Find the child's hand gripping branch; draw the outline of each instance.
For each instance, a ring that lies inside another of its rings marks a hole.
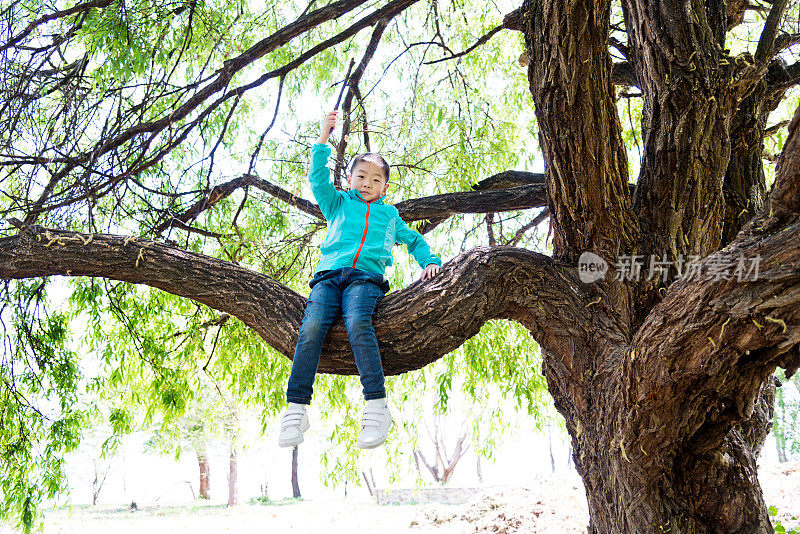
[[[320,249],[321,259],[313,278],[309,283],[311,289],[292,361],[292,369],[287,388],[287,407],[282,417],[279,446],[294,446],[303,441],[303,433],[310,427],[305,406],[310,404],[313,384],[324,340],[330,327],[339,316],[343,318],[360,377],[366,402],[358,444],[362,448],[375,448],[386,440],[392,421],[387,401],[381,357],[372,322],[372,316],[380,300],[391,289],[383,271],[393,263],[392,249],[397,244],[405,244],[409,252],[423,269],[420,279],[430,279],[440,272],[441,259],[432,253],[424,237],[405,223],[394,206],[382,203],[389,183],[390,167],[383,157],[375,153],[362,154],[354,157],[347,176],[349,191],[337,190],[330,179],[330,170],[326,165],[332,149],[327,143],[331,130],[336,127],[339,111],[327,113],[321,124],[319,137],[312,148],[309,178],[312,192],[328,225],[328,234]]]
[[[435,264],[429,264],[423,271],[420,277],[421,280],[424,280],[432,278],[439,273],[440,269],[439,265]]]
[[[335,127],[339,116],[340,112],[335,110],[328,113],[322,121],[321,126],[320,135],[316,142],[320,144],[324,144],[327,143],[331,133]]]

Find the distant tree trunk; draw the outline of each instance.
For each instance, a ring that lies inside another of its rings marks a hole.
[[[107,476],[110,466],[106,468],[106,469],[102,476],[102,479],[100,479],[97,467],[97,463],[95,459],[94,464],[94,475],[92,493],[92,504],[96,505],[99,498],[100,493]]]
[[[779,463],[784,463],[788,461],[788,457],[785,451],[785,443],[781,443],[780,441],[776,440],[776,447],[778,459]]]
[[[229,470],[228,485],[228,499],[227,506],[235,506],[239,504],[238,499],[238,482],[237,459],[237,451],[235,442],[232,442],[230,448]]]
[[[364,479],[367,486],[370,496],[374,496],[374,485],[372,484],[367,476],[366,472],[362,470],[362,475]]]
[[[268,489],[269,485],[268,480],[265,480],[263,484],[260,487],[261,492],[260,496],[262,501],[265,502],[269,501],[269,491]]]
[[[777,455],[779,463],[784,463],[788,461],[788,456],[786,450],[786,436],[785,420],[782,416],[785,414],[786,408],[782,388],[776,395],[776,412],[780,415],[776,415],[773,427],[773,431],[775,438]]]
[[[210,499],[210,467],[206,452],[205,444],[203,443],[195,447],[199,470],[200,478],[199,499]]]
[[[298,474],[298,447],[296,444],[293,448],[292,455],[291,479],[292,483],[293,495],[294,498],[300,498],[301,496],[299,485]]]
[[[547,432],[548,438],[549,454],[551,465],[551,472],[554,473],[555,471],[555,462],[553,453],[552,440],[552,430],[551,425],[548,424],[548,428]]]
[[[478,454],[476,461],[477,474],[479,483],[483,484],[483,478],[482,474],[480,457]]]
[[[420,459],[428,470],[435,482],[439,483],[443,482],[438,471],[438,466],[434,461],[433,465],[428,463],[420,449],[416,449],[414,452],[415,456],[415,460],[417,463],[417,468],[419,472],[419,465],[418,463]]]

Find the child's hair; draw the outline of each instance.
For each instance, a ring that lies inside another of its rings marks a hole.
[[[389,181],[389,177],[390,169],[389,165],[383,157],[379,153],[367,153],[356,155],[351,161],[349,168],[349,172],[351,175],[353,171],[358,163],[362,161],[366,161],[375,164],[383,169],[387,184]]]

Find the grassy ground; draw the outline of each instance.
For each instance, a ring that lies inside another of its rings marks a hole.
[[[588,516],[582,484],[576,473],[572,478],[538,477],[527,487],[488,488],[461,505],[435,503],[419,504],[378,505],[367,496],[330,499],[287,499],[263,503],[252,502],[231,508],[224,505],[199,502],[181,505],[144,506],[132,511],[128,506],[82,505],[52,509],[45,512],[45,534],[167,534],[176,533],[209,534],[232,532],[249,534],[262,533],[332,534],[365,532],[430,534],[499,533],[526,533],[576,534],[585,532]],[[767,505],[776,507],[777,513],[772,521],[781,521],[787,532],[800,525],[800,461],[760,470],[759,476]],[[0,534],[16,534],[14,530],[0,526]]]

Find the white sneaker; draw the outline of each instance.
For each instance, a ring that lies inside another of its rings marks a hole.
[[[310,426],[309,419],[306,410],[306,405],[289,402],[287,407],[283,413],[281,423],[281,432],[279,438],[279,447],[288,447],[297,445],[304,440],[303,434]]]
[[[358,441],[358,446],[363,449],[371,449],[380,445],[386,441],[388,433],[392,420],[389,410],[386,398],[367,400],[362,419],[362,429]]]

